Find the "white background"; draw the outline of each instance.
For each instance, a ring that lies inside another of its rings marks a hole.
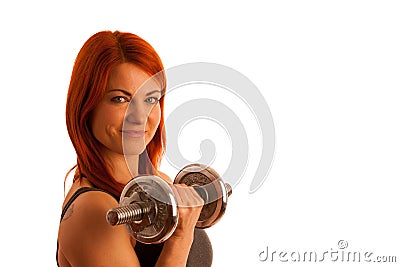
[[[55,266],[57,231],[63,195],[64,174],[75,164],[75,156],[66,131],[64,116],[66,95],[73,63],[80,48],[91,35],[101,30],[118,30],[136,33],[153,45],[160,55],[166,68],[189,62],[202,61],[223,64],[240,71],[255,83],[267,101],[275,122],[276,144],[275,158],[267,180],[255,194],[249,194],[248,189],[257,164],[258,146],[251,143],[249,168],[230,200],[227,212],[220,222],[208,231],[214,247],[214,266],[304,266],[295,262],[280,263],[276,256],[273,263],[259,261],[259,253],[269,247],[270,251],[337,251],[337,242],[342,239],[349,243],[348,251],[370,251],[377,255],[396,255],[399,262],[400,221],[398,214],[399,193],[400,127],[399,121],[400,59],[400,4],[396,1],[201,1],[195,3],[168,1],[158,3],[141,1],[4,1],[0,4],[1,128],[1,189],[0,266]],[[182,146],[197,153],[200,140],[184,139]],[[257,133],[250,124],[248,135],[257,138]],[[223,158],[221,167],[230,160]],[[326,259],[324,266],[333,263]],[[175,173],[166,172],[173,178]]]

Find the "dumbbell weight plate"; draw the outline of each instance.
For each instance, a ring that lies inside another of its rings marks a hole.
[[[189,186],[198,186],[200,190],[195,190],[201,192],[200,194],[205,201],[205,202],[198,221],[196,224],[196,228],[207,228],[215,224],[223,215],[226,209],[227,201],[228,197],[224,183],[216,171],[211,168],[201,164],[190,164],[183,168],[177,175],[174,181],[174,184],[185,184]]]
[[[144,216],[142,220],[125,224],[128,231],[137,241],[148,244],[154,244],[163,242],[171,236],[177,226],[178,218],[177,202],[169,185],[161,178],[157,176],[138,176],[133,179],[125,186],[120,198],[119,206],[125,206],[138,201],[151,202],[153,203],[151,210],[148,215]]]

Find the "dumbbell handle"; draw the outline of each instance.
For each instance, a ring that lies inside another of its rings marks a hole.
[[[139,201],[131,204],[110,209],[107,213],[107,220],[109,224],[113,226],[128,223],[135,221],[140,221],[146,215],[154,208],[153,202],[147,202]],[[197,193],[202,197],[204,201],[207,201],[206,196],[202,193],[204,193],[200,186],[193,186]],[[232,193],[232,187],[228,183],[224,183],[228,198]]]

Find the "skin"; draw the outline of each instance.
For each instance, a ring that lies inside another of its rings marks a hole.
[[[130,179],[138,174],[138,161],[139,157],[153,137],[160,121],[161,111],[158,101],[161,96],[160,90],[155,82],[151,82],[139,90],[137,89],[150,77],[133,63],[124,63],[119,65],[110,73],[106,93],[92,114],[90,122],[94,136],[101,144],[101,150],[104,157],[111,167],[112,175],[121,183],[126,184]],[[136,242],[129,234],[123,225],[114,227],[109,225],[106,220],[105,215],[109,209],[118,206],[117,200],[103,192],[92,191],[81,195],[73,202],[60,225],[59,234],[59,266],[140,266],[134,247]],[[182,185],[172,185],[171,180],[167,175],[161,174],[163,179],[170,183],[178,202],[179,221],[176,229],[172,235],[165,243],[156,266],[185,266],[193,239],[194,228],[200,214],[203,203],[201,198],[192,188]],[[66,197],[64,204],[68,201],[75,191],[82,187],[92,186],[87,179],[83,178],[74,182]],[[124,150],[123,143],[130,144]]]

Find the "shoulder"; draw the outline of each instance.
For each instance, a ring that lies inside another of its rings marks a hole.
[[[110,194],[103,190],[95,188],[90,182],[85,179],[81,179],[83,180],[78,180],[73,183],[64,201],[63,208],[67,205],[69,205],[69,207],[61,221],[63,222],[71,219],[75,219],[74,221],[82,220],[86,221],[85,215],[86,217],[88,213],[92,216],[97,214],[100,215],[104,212],[104,210],[118,205],[117,200]]]
[[[107,223],[106,216],[108,210],[118,206],[118,202],[108,193],[100,191],[88,191],[78,196],[72,203],[60,224],[59,233],[59,246],[65,256],[69,259],[71,264],[90,266],[101,262],[105,262],[111,260],[118,255],[125,254],[125,258],[135,261],[136,256],[132,251],[132,246],[130,240],[130,236],[123,225],[119,226],[112,226]],[[116,251],[117,247],[121,251]],[[105,255],[109,256],[105,259]]]
[[[81,190],[78,196],[74,198],[72,203],[75,207],[79,207],[77,211],[86,211],[80,215],[86,216],[86,212],[92,213],[96,213],[115,206],[119,204],[116,199],[110,194],[104,191],[93,188],[80,188],[75,191]],[[90,214],[93,215],[95,214]]]
[[[81,187],[79,188],[71,189],[66,198],[64,203],[64,207],[69,202],[69,206],[66,213],[62,219],[62,222],[69,220],[70,218],[74,218],[77,220],[86,219],[87,214],[93,215],[100,214],[106,209],[118,205],[117,200],[111,195],[104,191],[93,188],[87,187]]]
[[[93,234],[101,228],[107,229],[106,213],[110,209],[118,205],[117,201],[110,195],[104,192],[92,190],[80,194],[75,198],[68,198],[72,201],[60,223],[59,240],[61,244],[66,244],[70,242],[77,242],[77,241],[85,238],[85,235]]]

